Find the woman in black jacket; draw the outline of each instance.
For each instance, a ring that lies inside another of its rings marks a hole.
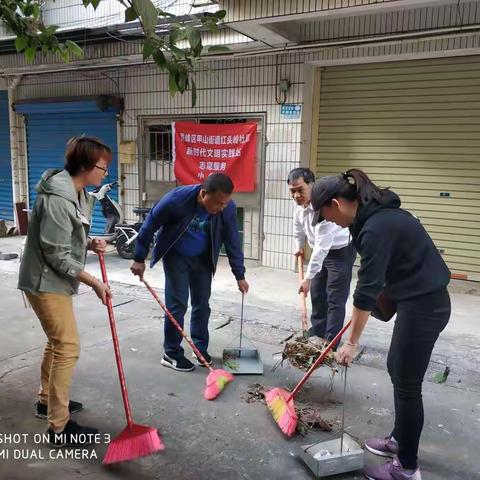
[[[355,292],[351,327],[346,341],[336,354],[340,363],[348,366],[355,355],[360,337],[371,312],[375,309],[378,296],[386,297],[396,309],[397,315],[387,361],[388,370],[393,384],[395,409],[395,423],[392,433],[384,438],[370,439],[365,442],[366,449],[378,455],[394,458],[382,466],[366,467],[364,473],[368,479],[377,480],[422,479],[416,460],[424,419],[422,396],[422,384],[436,340],[449,321],[451,309],[447,288],[450,278],[450,273],[433,242],[418,219],[408,212],[400,208],[400,199],[393,191],[377,187],[362,170],[352,169],[345,173],[321,178],[313,187],[311,202],[315,212],[313,225],[325,219],[350,229],[354,244],[361,258],[358,280]]]

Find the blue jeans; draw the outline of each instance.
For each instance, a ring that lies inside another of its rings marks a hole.
[[[212,261],[209,255],[205,255],[190,257],[183,256],[173,249],[163,258],[163,264],[165,275],[165,288],[166,306],[177,321],[183,328],[184,322],[184,317],[188,307],[189,294],[191,298],[192,305],[190,335],[197,348],[202,352],[206,352],[208,347],[209,339],[208,325],[210,313],[209,299],[211,294],[212,270]],[[185,354],[181,346],[182,336],[169,319],[165,316],[164,329],[164,351],[171,359],[177,359]]]

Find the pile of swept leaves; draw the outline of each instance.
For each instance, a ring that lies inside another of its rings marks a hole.
[[[306,338],[302,336],[298,336],[289,341],[286,342],[279,364],[283,366],[283,362],[287,361],[294,367],[299,369],[302,371],[307,371],[315,361],[324,351],[328,345],[329,342],[319,337],[314,337]],[[331,368],[333,372],[337,372],[337,363],[335,359],[335,355],[332,350],[326,357],[322,364]]]

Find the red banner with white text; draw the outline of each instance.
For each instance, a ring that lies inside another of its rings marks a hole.
[[[236,192],[251,192],[255,190],[256,123],[224,124],[201,124],[190,122],[173,122],[174,148],[173,155],[175,176],[178,182],[184,185],[202,183],[209,174],[216,173],[224,173],[232,179]]]

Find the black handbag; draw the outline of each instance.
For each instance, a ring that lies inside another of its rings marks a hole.
[[[376,305],[374,309],[371,313],[372,316],[382,321],[387,322],[396,314],[396,306],[394,302],[390,298],[384,289],[377,298]]]

